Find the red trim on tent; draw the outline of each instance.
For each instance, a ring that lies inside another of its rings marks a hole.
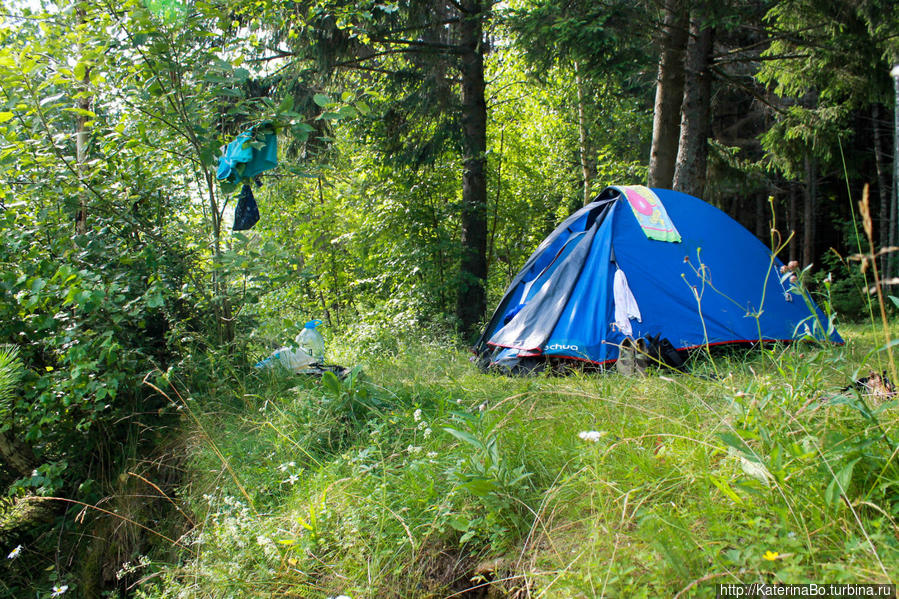
[[[676,348],[676,351],[690,350],[698,348],[740,343],[759,343],[758,339],[752,340],[745,339],[743,340],[733,340],[687,346]],[[571,356],[559,354],[546,355],[546,357],[555,357],[574,360],[581,361],[597,365],[603,365],[616,362],[617,358],[599,362],[576,356]],[[544,355],[539,348],[535,349],[527,349],[514,346],[506,346],[489,343],[486,345],[494,347],[502,347],[508,349],[517,349],[521,351],[535,352],[519,356],[522,357],[534,357]],[[794,343],[797,339],[763,339],[760,343]],[[846,341],[834,344],[841,346],[845,344]],[[603,343],[608,343],[604,340]]]
[[[676,348],[677,351],[694,349],[709,346],[715,346],[734,343],[759,343],[758,339],[750,340],[747,339],[743,340],[737,340],[717,342],[705,344],[701,344]],[[763,339],[760,343],[793,343],[797,341],[802,341],[802,339]],[[845,341],[838,343],[834,343],[834,345],[844,345]]]

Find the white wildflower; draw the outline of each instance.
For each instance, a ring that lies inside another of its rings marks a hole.
[[[429,426],[427,421],[421,421],[417,427],[418,430],[421,431],[427,429]]]
[[[147,567],[151,562],[149,557],[145,555],[140,555],[136,563],[128,562],[123,563],[121,568],[116,573],[116,579],[120,580],[126,576],[135,572],[142,568]]]
[[[432,433],[432,429],[430,428],[426,428],[423,432],[423,436],[426,438],[430,437],[430,436]]]
[[[426,454],[428,458],[432,458],[431,459],[438,457],[438,452],[431,451]]]
[[[607,434],[605,431],[583,431],[578,434],[579,438],[585,441],[594,442],[598,441]]]
[[[52,591],[51,597],[58,597],[64,594],[69,589],[68,585],[64,585],[60,586],[53,586]]]
[[[414,454],[419,452],[423,449],[422,448],[418,446],[414,446],[410,444],[406,449],[407,453]]]
[[[23,548],[21,544],[16,547],[8,554],[7,558],[9,559],[13,559],[17,558],[20,554]]]
[[[420,409],[416,409],[413,415],[413,418],[415,422],[419,422],[421,420],[422,416],[422,410]]]
[[[299,476],[293,474],[283,481],[282,482],[291,484],[292,485],[299,481]]]

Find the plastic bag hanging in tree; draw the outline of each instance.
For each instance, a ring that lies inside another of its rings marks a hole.
[[[246,179],[251,179],[261,173],[277,166],[277,136],[271,125],[262,125],[256,129],[251,129],[240,134],[237,138],[227,145],[220,157],[216,177],[220,180],[227,180],[234,184]]]
[[[250,184],[244,184],[242,188],[234,214],[234,221],[232,230],[239,231],[251,229],[260,219],[260,214]]]

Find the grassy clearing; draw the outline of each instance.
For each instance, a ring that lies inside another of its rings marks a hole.
[[[389,358],[369,359],[344,351],[343,363],[362,363],[363,373],[345,380],[306,381],[284,375],[246,375],[236,387],[187,402],[200,424],[190,441],[192,481],[183,496],[199,524],[187,539],[197,554],[184,553],[181,563],[140,565],[150,577],[138,593],[143,597],[427,597],[509,595],[540,597],[608,597],[714,596],[716,582],[896,582],[899,560],[896,521],[899,505],[895,402],[854,391],[839,394],[856,373],[886,368],[867,353],[879,343],[861,328],[843,327],[845,348],[817,348],[807,345],[696,358],[690,375],[655,373],[645,379],[626,379],[615,374],[513,379],[476,372],[464,352],[415,343]]]

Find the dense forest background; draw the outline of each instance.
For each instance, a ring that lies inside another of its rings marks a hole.
[[[103,544],[74,533],[78,509],[135,484],[122,465],[159,447],[179,414],[152,386],[180,376],[188,388],[210,388],[223,361],[241,368],[264,356],[312,317],[369,351],[385,350],[406,334],[470,340],[526,257],[555,225],[609,184],[643,184],[686,191],[719,206],[767,243],[786,244],[779,257],[811,266],[814,277],[833,276],[834,304],[844,320],[865,317],[864,277],[846,256],[868,250],[856,204],[868,184],[876,246],[897,245],[894,156],[895,113],[891,67],[899,58],[899,4],[889,0],[548,0],[344,1],[92,0],[23,3],[5,0],[0,13],[0,344],[6,344],[0,392],[0,487],[10,492],[0,503],[0,540],[36,539],[53,548],[64,533],[85,571],[108,584]],[[261,176],[256,192],[262,219],[251,231],[230,231],[237,193],[214,179],[221,148],[241,132],[265,122],[278,129],[280,167]],[[94,539],[122,533],[116,524],[98,519]],[[887,278],[899,275],[886,254],[880,267]],[[154,478],[160,486],[178,474],[166,471]]]

